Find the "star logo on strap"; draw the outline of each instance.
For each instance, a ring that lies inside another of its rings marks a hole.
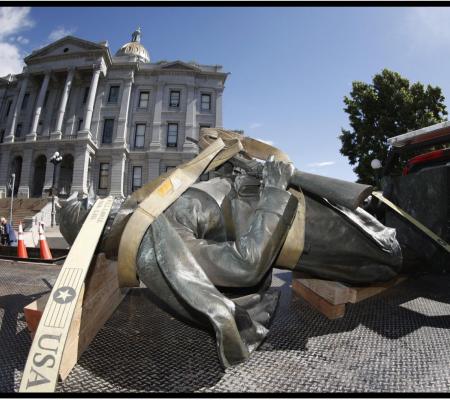
[[[55,292],[53,297],[54,301],[60,304],[65,304],[69,303],[74,299],[76,294],[75,290],[71,287],[61,287]]]

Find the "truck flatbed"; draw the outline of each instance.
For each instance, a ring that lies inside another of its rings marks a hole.
[[[214,339],[210,333],[175,319],[157,306],[144,288],[133,289],[100,331],[65,382],[58,384],[57,392],[115,392],[122,393],[145,392],[382,392],[448,392],[450,387],[450,279],[444,275],[431,274],[409,279],[379,295],[349,306],[345,317],[335,320],[329,320],[310,307],[306,302],[291,293],[291,272],[275,270],[272,286],[282,291],[279,307],[265,343],[247,361],[224,372],[219,365]],[[60,266],[24,263],[0,260],[0,392],[17,392],[31,341],[23,315],[23,307],[50,289],[58,274]]]

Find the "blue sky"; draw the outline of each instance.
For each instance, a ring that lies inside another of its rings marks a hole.
[[[142,30],[142,42],[150,52],[152,61],[180,59],[186,61],[194,60],[200,63],[223,65],[224,70],[231,73],[227,80],[224,95],[224,128],[243,129],[250,136],[272,142],[288,153],[301,170],[354,181],[355,176],[345,157],[339,154],[340,142],[338,138],[341,127],[347,127],[348,121],[343,109],[343,98],[351,89],[351,82],[355,80],[370,81],[373,75],[385,68],[395,70],[412,81],[420,81],[442,87],[445,95],[450,98],[450,9],[434,8],[355,7],[347,8],[315,7],[293,8],[234,8],[212,7],[205,8],[137,7],[99,8],[38,7],[34,8],[0,9],[0,75],[21,70],[20,60],[28,53],[69,33],[91,41],[108,40],[112,53],[129,40],[131,32],[139,25]]]

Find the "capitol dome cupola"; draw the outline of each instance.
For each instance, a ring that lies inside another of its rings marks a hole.
[[[125,44],[117,51],[116,56],[132,56],[137,57],[140,62],[146,63],[150,62],[150,56],[148,52],[145,48],[140,42],[141,36],[141,31],[139,27],[138,29],[133,32],[131,41]]]

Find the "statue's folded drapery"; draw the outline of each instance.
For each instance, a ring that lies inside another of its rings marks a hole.
[[[267,291],[271,267],[280,249],[296,211],[296,198],[286,191],[274,188],[265,188],[254,206],[227,193],[220,205],[206,192],[191,188],[160,216],[154,222],[146,233],[141,243],[137,264],[140,278],[153,293],[172,310],[182,316],[198,323],[209,321],[215,330],[219,355],[223,366],[228,366],[246,359],[265,337],[268,331],[266,327],[276,307],[279,294]],[[235,221],[241,221],[238,227]]]

